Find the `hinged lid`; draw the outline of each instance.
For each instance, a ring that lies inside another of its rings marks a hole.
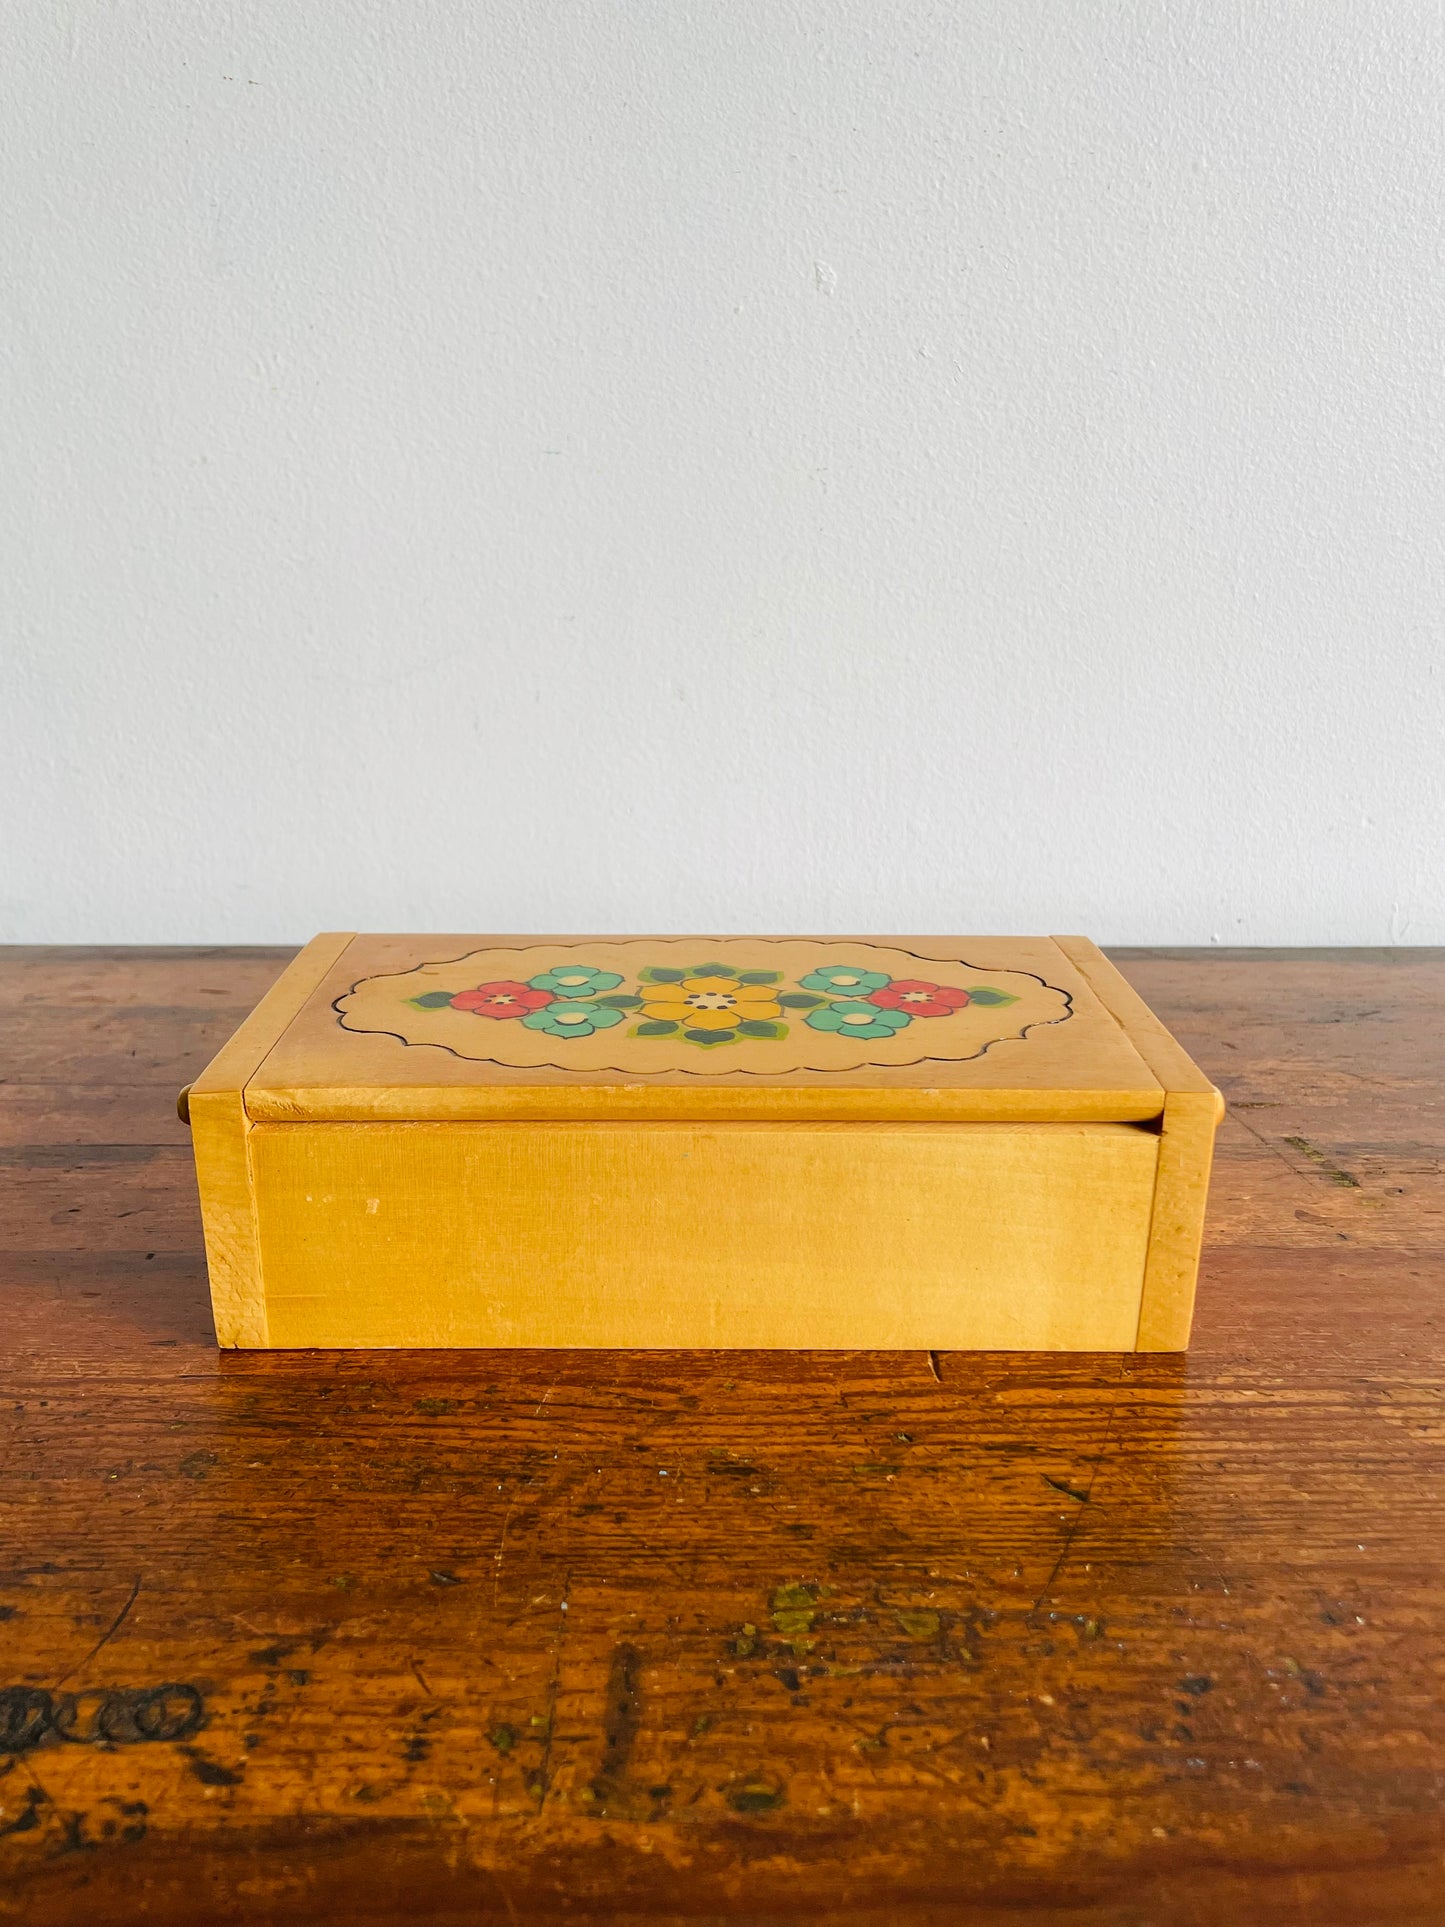
[[[244,1082],[245,1113],[254,1121],[743,1119],[787,1121],[1137,1121],[1160,1117],[1169,1090],[1212,1088],[1092,944],[1077,938],[576,938],[375,935],[328,939],[334,960]]]

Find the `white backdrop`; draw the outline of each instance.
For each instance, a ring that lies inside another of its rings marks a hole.
[[[1108,942],[1445,942],[1445,411],[1441,183],[1445,173],[1445,44],[1436,0],[1223,0],[1216,5],[886,0],[8,0],[0,65],[5,297],[0,936],[31,940],[300,940],[318,928],[1087,931]]]

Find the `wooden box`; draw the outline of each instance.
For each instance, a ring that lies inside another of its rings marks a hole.
[[[193,1133],[218,1342],[238,1347],[529,1346],[1182,1350],[1187,1342],[1219,1094],[1096,947],[1082,938],[698,939],[360,936],[343,932],[310,942],[183,1099]]]

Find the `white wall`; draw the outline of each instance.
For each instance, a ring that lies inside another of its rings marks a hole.
[[[1114,941],[1445,942],[1445,548],[1444,39],[1437,0],[1248,0],[1083,6],[1022,0],[8,0],[0,74],[6,297],[0,935],[49,940],[299,940],[317,928],[1082,929]]]

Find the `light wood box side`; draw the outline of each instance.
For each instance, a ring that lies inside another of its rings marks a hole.
[[[1089,939],[1061,936],[1054,940],[1084,976],[1166,1090],[1149,1246],[1135,1349],[1143,1351],[1185,1351],[1189,1340],[1202,1243],[1215,1133],[1224,1113],[1224,1098],[1120,972]]]
[[[1130,1350],[1135,1341],[1160,1138],[1151,1128],[1122,1124],[938,1124],[325,1123],[255,1125],[251,1137],[271,1346],[513,1346]]]
[[[351,941],[353,932],[319,934],[299,952],[261,1001],[183,1096],[192,1139],[217,1340],[220,1347],[264,1347],[269,1343],[254,1185],[249,1156],[250,1121],[245,1111],[244,1086]]]

